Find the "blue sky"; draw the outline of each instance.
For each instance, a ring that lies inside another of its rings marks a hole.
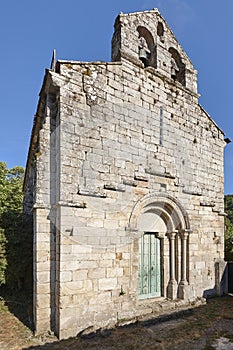
[[[232,113],[233,49],[233,23],[232,19],[233,7],[233,0],[225,0],[221,2],[215,0],[90,0],[86,1],[74,0],[42,0],[38,1],[26,0],[8,0],[1,3],[0,22],[0,31],[1,53],[0,58],[1,76],[0,85],[1,107],[0,148],[0,161],[5,161],[10,168],[16,165],[25,166],[33,118],[36,108],[45,68],[49,68],[53,49],[57,48],[57,59],[93,61],[97,60],[110,61],[111,53],[111,41],[114,21],[119,12],[125,13],[145,10],[157,7],[172,29],[178,40],[198,71],[200,103],[229,138],[233,139]],[[233,193],[233,142],[226,147],[225,154],[225,193]]]

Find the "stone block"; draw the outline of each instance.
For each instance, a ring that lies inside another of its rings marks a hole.
[[[116,288],[117,286],[117,278],[101,278],[103,279],[99,279],[99,290],[102,291],[112,290]]]
[[[50,272],[49,270],[47,271],[40,271],[36,273],[36,282],[39,283],[49,283],[50,281]]]
[[[40,309],[49,308],[50,308],[50,294],[39,294],[41,295],[37,295],[36,300],[36,307]]]
[[[48,316],[47,313],[44,309],[45,312],[44,317],[38,318],[35,323],[35,335],[43,334],[43,333],[47,332],[50,328],[49,314]]]
[[[93,279],[98,279],[105,278],[106,276],[105,268],[101,268],[91,269],[91,267],[88,271],[88,278]],[[109,277],[108,274],[107,277]],[[115,277],[114,275],[113,277]]]
[[[195,268],[198,269],[202,270],[205,269],[206,265],[205,261],[199,261],[201,262],[196,262],[195,264]]]
[[[48,283],[37,283],[37,291],[38,295],[45,294],[49,295],[49,294],[51,290],[50,284]]]
[[[47,260],[48,261],[44,261],[38,260],[37,269],[38,272],[41,272],[50,271],[51,267],[51,262]]]
[[[60,294],[61,296],[70,295],[75,295],[79,290],[83,290],[83,281],[72,281],[68,282],[64,282],[60,284]]]
[[[99,261],[99,266],[102,267],[112,267],[113,265],[113,260],[111,259],[104,259]]]
[[[79,281],[86,280],[87,278],[88,273],[88,269],[85,270],[81,269],[83,270],[78,270],[72,271],[73,279],[75,281]]]
[[[119,277],[123,276],[123,268],[119,267],[116,267],[112,268],[107,268],[107,272],[106,277],[108,278],[115,277]]]
[[[69,282],[72,281],[73,277],[72,279],[72,272],[70,271],[62,271],[60,274],[60,281],[61,283],[65,282]]]

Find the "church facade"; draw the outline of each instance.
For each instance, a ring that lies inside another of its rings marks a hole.
[[[224,268],[224,183],[223,168],[224,134],[198,102],[197,81],[197,72],[158,10],[119,15],[116,19],[112,41],[112,62],[53,61],[50,69],[46,70],[34,122],[28,156],[24,187],[24,209],[34,220],[33,244],[34,322],[37,333],[51,330],[61,338],[154,316],[169,310],[179,309],[199,302],[209,295],[219,295],[223,292],[222,279]]]

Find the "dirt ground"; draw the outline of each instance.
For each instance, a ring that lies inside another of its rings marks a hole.
[[[30,329],[31,319],[31,310],[28,296],[21,294],[17,296],[8,294],[3,292],[0,297],[0,349],[3,350],[61,350],[131,350],[135,349],[140,350],[173,350],[177,349],[182,350],[206,350],[210,349],[225,350],[233,350],[233,295],[229,295],[219,298],[208,299],[207,304],[193,309],[189,309],[181,314],[174,314],[159,321],[155,319],[148,322],[141,322],[128,326],[98,332],[98,333],[83,337],[71,338],[67,340],[59,341],[54,337],[49,335],[39,336],[35,337]]]

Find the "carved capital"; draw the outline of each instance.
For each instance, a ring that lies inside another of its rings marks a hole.
[[[160,239],[164,239],[165,236],[164,233],[158,232],[156,233],[156,237]]]
[[[181,239],[186,240],[191,232],[191,230],[187,229],[183,229],[179,231]]]
[[[178,230],[174,230],[176,231],[168,232],[167,231],[166,235],[170,240],[174,240],[178,232]]]

